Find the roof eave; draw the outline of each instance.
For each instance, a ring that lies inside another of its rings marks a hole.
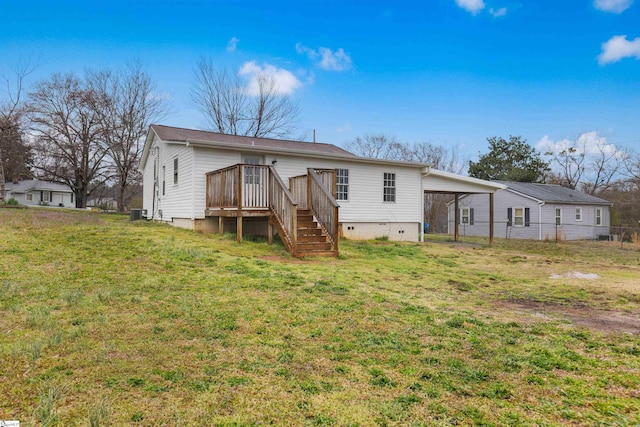
[[[422,168],[429,167],[425,164],[382,159],[376,159],[361,157],[350,154],[328,153],[320,153],[316,151],[285,148],[265,147],[254,145],[250,146],[217,141],[191,140],[186,141],[187,146],[207,148],[218,148],[239,151],[256,151],[268,154],[284,154],[307,157],[340,160],[353,162],[405,167]],[[164,142],[185,143],[182,141],[166,141]]]

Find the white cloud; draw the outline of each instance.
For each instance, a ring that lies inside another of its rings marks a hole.
[[[482,10],[485,6],[483,0],[455,0],[456,4],[460,7],[475,15]]]
[[[594,0],[594,7],[602,11],[616,13],[621,13],[625,10],[630,7],[634,0]]]
[[[319,47],[317,51],[300,43],[296,43],[296,51],[300,54],[304,54],[321,68],[330,71],[344,71],[350,69],[352,65],[352,58],[345,52],[343,48],[339,48],[334,52],[332,49],[324,47]]]
[[[507,13],[507,8],[505,7],[500,7],[502,8],[495,9],[491,8],[489,9],[489,13],[496,18],[505,16]]]
[[[636,38],[632,40],[627,40],[626,35],[620,35],[613,37],[606,42],[602,44],[602,51],[598,58],[598,62],[602,65],[609,63],[616,62],[624,58],[631,57],[635,57],[636,59],[640,59],[640,38]]]
[[[238,38],[234,36],[228,42],[226,50],[229,52],[234,52],[236,49],[239,39]]]
[[[302,86],[300,80],[291,72],[285,69],[279,68],[266,63],[262,66],[257,65],[255,61],[248,61],[243,64],[238,73],[248,78],[247,91],[250,95],[257,95],[259,92],[259,79],[265,76],[273,79],[276,85],[276,89],[279,94],[289,95]]]
[[[576,150],[574,154],[581,155],[604,154],[608,156],[613,155],[620,156],[624,156],[624,153],[616,148],[614,144],[608,143],[607,138],[601,135],[596,131],[591,131],[580,134],[576,141],[565,139],[557,141],[553,141],[546,135],[536,144],[536,148],[543,153],[549,152],[553,154],[557,154],[571,148]]]
[[[348,122],[336,128],[336,131],[341,133],[343,132],[347,132],[352,130],[352,126],[350,122],[349,124]]]

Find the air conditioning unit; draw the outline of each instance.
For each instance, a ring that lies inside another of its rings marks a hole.
[[[142,216],[142,209],[131,209],[130,212],[130,220],[132,221],[136,220],[140,220]]]

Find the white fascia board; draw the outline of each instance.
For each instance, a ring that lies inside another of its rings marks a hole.
[[[479,189],[478,193],[494,192],[503,189],[507,189],[506,185],[476,178],[461,175],[449,172],[442,171],[428,167],[426,171],[422,173],[424,177],[430,176],[430,175],[453,180],[477,186],[486,189],[481,191]],[[469,192],[471,195],[473,192]]]

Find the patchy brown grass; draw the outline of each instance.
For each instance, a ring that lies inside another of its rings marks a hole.
[[[119,216],[45,209],[0,210],[0,381],[3,385],[0,419],[18,419],[29,425],[473,425],[640,425],[640,347],[637,334],[640,315],[640,253],[603,242],[558,243],[498,241],[493,247],[437,243],[343,242],[340,259],[293,260],[280,244],[269,247],[264,241],[236,243],[232,236],[205,235]],[[587,281],[564,273],[595,273],[599,278]]]

